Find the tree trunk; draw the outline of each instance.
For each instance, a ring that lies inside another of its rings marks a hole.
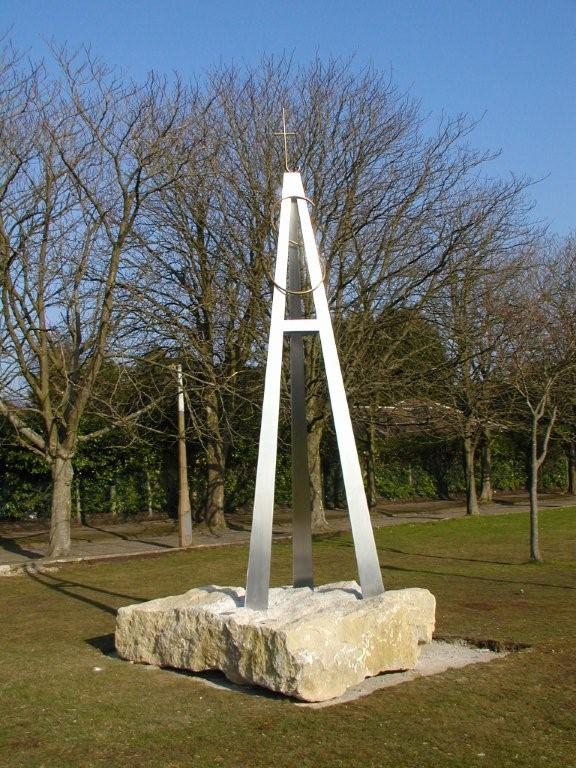
[[[211,436],[206,446],[207,464],[207,488],[205,512],[205,522],[211,530],[221,530],[227,528],[224,514],[225,494],[224,482],[225,478],[225,454],[223,442]]]
[[[408,480],[408,484],[411,490],[411,495],[414,495],[415,488],[414,484],[413,469],[412,464],[409,464],[407,468]]]
[[[450,499],[450,487],[448,478],[446,468],[441,466],[436,468],[433,474],[437,494],[438,498],[446,500]]]
[[[53,558],[66,557],[71,552],[71,536],[70,525],[71,521],[73,466],[71,457],[63,458],[59,456],[52,461],[52,489],[51,522],[48,557]]]
[[[450,499],[450,488],[448,474],[448,468],[452,462],[452,453],[445,444],[440,443],[429,450],[425,458],[424,465],[426,470],[432,475],[434,482],[438,498],[443,499]]]
[[[538,479],[539,469],[545,457],[545,453],[546,443],[543,449],[543,454],[539,458],[538,451],[538,431],[539,419],[533,414],[532,422],[530,456],[530,477],[529,492],[530,514],[530,560],[536,562],[541,562],[541,556],[539,542],[538,509]]]
[[[322,465],[320,451],[320,447],[323,434],[323,422],[320,420],[313,422],[308,436],[308,454],[311,495],[312,517],[312,530],[316,532],[327,530],[328,526],[325,513],[323,490]]]
[[[568,465],[567,472],[568,475],[567,480],[567,493],[573,496],[576,492],[576,441],[571,440],[566,447],[566,452]]]
[[[147,515],[150,519],[153,517],[153,502],[152,487],[150,471],[146,468],[145,473],[146,502],[147,506]]]
[[[118,514],[117,495],[117,489],[116,484],[110,485],[110,512],[113,518],[116,519]]]
[[[547,391],[537,407],[532,409],[531,448],[530,500],[530,561],[540,562],[542,560],[539,543],[538,512],[538,479],[539,471],[546,458],[549,443],[557,415],[557,405],[552,410],[544,434],[540,450],[538,446],[538,434],[540,421],[545,414],[549,396]]]
[[[74,490],[75,512],[76,520],[78,524],[84,525],[85,521],[82,506],[80,480],[77,476],[73,485]]]
[[[530,509],[530,560],[537,562],[541,562],[541,556],[539,542],[538,509],[538,497],[537,493],[538,479],[538,471],[539,469],[537,455],[537,447],[535,442],[533,442],[532,449],[532,461],[530,483],[529,493]]]
[[[343,483],[342,474],[339,462],[333,462],[330,468],[330,485],[332,504],[332,508],[341,508],[343,505]]]
[[[367,500],[369,508],[373,508],[376,504],[377,499],[376,482],[376,472],[375,468],[376,460],[376,433],[373,419],[371,419],[368,429],[368,447],[366,457],[366,478]]]
[[[475,476],[475,454],[476,446],[475,441],[468,436],[463,439],[464,453],[464,460],[466,491],[466,515],[475,515],[479,514],[478,500],[477,496]]]
[[[207,478],[205,515],[205,522],[211,531],[227,529],[224,513],[225,505],[225,480],[226,458],[225,446],[221,431],[219,412],[220,406],[216,392],[209,392],[206,410],[208,437],[206,441]]]
[[[481,448],[481,490],[480,499],[481,503],[491,503],[493,500],[493,491],[491,478],[492,454],[492,443],[490,431],[486,429],[484,432]]]

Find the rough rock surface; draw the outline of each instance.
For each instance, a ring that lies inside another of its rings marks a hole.
[[[133,661],[194,671],[221,670],[232,682],[254,684],[307,701],[322,701],[341,695],[348,687],[380,672],[413,669],[418,659],[420,642],[431,641],[435,616],[435,598],[428,590],[415,588],[387,592],[363,601],[359,586],[354,582],[342,582],[312,589],[288,587],[270,590],[268,611],[255,611],[244,608],[243,588],[210,586],[190,590],[182,595],[163,598],[119,609],[116,630],[116,647],[120,656]]]

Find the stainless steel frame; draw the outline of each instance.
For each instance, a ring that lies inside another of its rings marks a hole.
[[[268,352],[246,591],[246,608],[266,611],[268,603],[281,373],[284,333],[289,334],[292,414],[292,482],[294,523],[293,546],[293,586],[313,586],[310,486],[308,466],[303,334],[318,332],[323,353],[359,574],[363,598],[383,593],[384,589],[344,387],[324,285],[324,279],[300,173],[287,171],[284,175]],[[300,271],[303,266],[308,269],[316,318],[303,318]],[[286,297],[290,316],[286,317]]]

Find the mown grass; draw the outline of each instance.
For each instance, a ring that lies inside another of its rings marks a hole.
[[[528,564],[527,517],[521,514],[405,525],[377,530],[377,542],[387,587],[422,586],[432,589],[438,599],[437,635],[529,644],[531,649],[488,664],[472,666],[375,692],[367,698],[318,710],[303,708],[280,697],[215,689],[190,676],[122,662],[101,652],[109,648],[116,607],[208,583],[244,584],[247,555],[246,547],[227,547],[110,564],[70,566],[51,573],[6,578],[0,581],[1,690],[0,765],[7,766],[75,768],[79,766],[245,767],[372,766],[430,767],[447,766],[576,766],[576,509],[544,511],[541,516],[543,564]],[[314,555],[318,583],[355,577],[354,550],[348,535],[316,538]],[[273,546],[273,584],[289,582],[291,546],[282,542]]]

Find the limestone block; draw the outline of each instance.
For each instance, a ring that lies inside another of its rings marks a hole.
[[[133,661],[193,671],[220,670],[233,682],[254,684],[307,701],[322,701],[341,695],[348,687],[380,672],[412,669],[416,664],[419,653],[418,642],[430,640],[434,626],[435,598],[425,589],[411,589],[392,591],[364,600],[356,582],[342,582],[313,589],[288,587],[270,590],[268,611],[255,611],[244,608],[244,588],[209,586],[190,590],[182,595],[168,597],[119,609],[116,630],[116,646],[120,656]]]
[[[395,604],[401,604],[407,612],[409,622],[416,631],[418,643],[428,643],[432,641],[435,624],[435,609],[436,605],[434,596],[428,590],[419,588],[386,591],[380,598],[384,604],[389,601]]]

